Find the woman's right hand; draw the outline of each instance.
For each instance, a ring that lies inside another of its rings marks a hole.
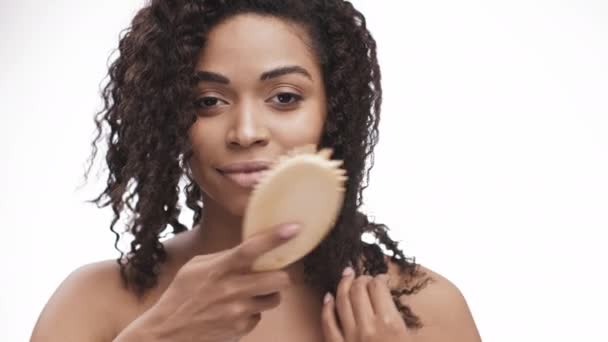
[[[285,270],[255,272],[251,269],[253,261],[259,256],[281,245],[298,233],[297,225],[280,225],[274,228],[255,235],[232,249],[212,254],[195,256],[180,268],[173,280],[154,306],[147,311],[123,331],[115,341],[128,341],[127,336],[139,335],[139,330],[146,335],[146,340],[165,341],[232,342],[237,341],[252,330],[261,319],[261,312],[278,306],[280,302],[280,292],[290,286],[290,280]],[[296,228],[289,233],[290,228]]]

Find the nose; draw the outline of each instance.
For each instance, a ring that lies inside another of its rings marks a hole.
[[[260,110],[255,108],[250,104],[243,103],[236,108],[231,126],[228,132],[226,141],[229,147],[234,148],[247,148],[256,145],[264,146],[268,144],[269,136],[267,128],[264,123]]]

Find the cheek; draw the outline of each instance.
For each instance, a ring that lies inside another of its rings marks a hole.
[[[325,115],[316,108],[306,112],[301,112],[294,116],[291,120],[287,120],[275,129],[274,134],[274,138],[278,140],[282,146],[296,146],[313,143],[317,144],[320,140],[325,119]]]
[[[242,190],[227,185],[226,181],[220,173],[208,165],[194,158],[192,160],[193,176],[196,183],[205,197],[204,202],[210,199],[218,205],[224,208],[233,215],[238,216],[244,215],[245,210],[248,200],[248,193]]]
[[[199,118],[192,126],[189,132],[189,138],[192,145],[193,151],[198,163],[201,165],[208,165],[212,164],[213,160],[217,160],[213,152],[217,150],[223,142],[221,134],[222,134],[224,128],[220,124],[222,123],[212,120],[202,120]]]
[[[236,216],[243,216],[247,202],[247,193],[234,188],[227,188],[226,181],[221,174],[214,169],[217,162],[222,156],[218,155],[222,149],[220,145],[223,144],[222,136],[217,133],[221,133],[224,128],[220,127],[214,127],[213,123],[208,123],[204,127],[199,122],[191,131],[190,138],[193,148],[194,153],[190,163],[193,179],[201,190],[206,198],[215,202]]]
[[[193,155],[190,161],[190,165],[194,179],[202,190],[206,192],[212,191],[209,183],[213,181],[216,175],[212,174],[214,170],[210,167],[213,165],[214,156],[213,152],[217,143],[213,142],[218,138],[213,136],[213,131],[208,129],[201,124],[198,120],[193,126],[189,134],[190,141],[192,145]]]
[[[195,150],[193,157],[190,161],[190,165],[192,172],[192,176],[194,180],[201,190],[202,191],[208,194],[213,194],[214,192],[213,180],[214,178],[210,171],[212,171],[205,163],[200,157],[201,151]]]

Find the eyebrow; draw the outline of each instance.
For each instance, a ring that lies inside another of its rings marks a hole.
[[[261,74],[260,81],[264,81],[282,76],[289,74],[298,74],[302,75],[306,77],[312,81],[312,77],[310,73],[304,68],[296,65],[286,66],[276,68],[265,72]],[[210,82],[224,84],[230,84],[230,80],[225,76],[221,74],[209,71],[197,70],[195,73],[195,77],[197,82]]]

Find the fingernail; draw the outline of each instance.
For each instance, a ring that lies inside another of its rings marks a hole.
[[[344,270],[342,274],[344,276],[350,276],[354,274],[354,270],[351,268],[353,267],[347,266]]]
[[[332,296],[328,291],[324,297],[324,301],[323,299],[324,304],[327,304],[330,300],[331,302]]]
[[[297,224],[289,224],[279,229],[279,236],[284,239],[290,238],[291,237],[295,235],[298,231],[301,225]]]

